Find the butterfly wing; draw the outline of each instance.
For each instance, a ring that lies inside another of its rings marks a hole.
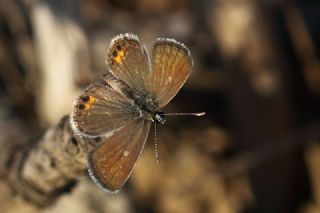
[[[111,73],[116,77],[124,82],[134,90],[144,93],[146,89],[145,86],[145,77],[150,71],[150,64],[147,53],[144,48],[141,47],[137,36],[132,34],[121,34],[115,37],[111,42],[110,47],[108,53],[107,64],[109,68]]]
[[[145,144],[150,127],[151,122],[143,119],[139,119],[130,123],[106,139],[89,154],[89,173],[93,180],[100,186],[107,191],[116,192],[121,189],[121,188],[128,178]]]
[[[79,96],[74,102],[73,111],[71,115],[71,125],[74,131],[87,136],[94,136],[94,137],[107,134],[110,134],[126,125],[127,123],[132,121],[138,118],[139,113],[136,108],[133,101],[117,90],[113,88],[109,85],[105,83],[94,83],[87,88],[83,95]]]
[[[160,38],[155,41],[152,54],[152,59],[151,63],[152,69],[149,80],[148,85],[148,90],[151,94],[154,100],[160,108],[166,105],[173,98],[183,85],[187,79],[190,73],[193,64],[191,56],[189,51],[185,45],[176,41],[172,39],[164,39]]]

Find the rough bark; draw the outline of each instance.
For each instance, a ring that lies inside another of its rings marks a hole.
[[[56,199],[60,194],[69,190],[76,182],[77,178],[84,175],[86,170],[86,164],[87,142],[79,136],[73,134],[69,124],[69,116],[64,116],[57,125],[47,130],[39,140],[32,139],[31,137],[26,141],[16,136],[14,131],[10,132],[0,143],[1,148],[0,152],[1,160],[1,176],[6,179],[13,189],[26,199],[34,203],[42,206],[47,205]],[[24,131],[25,136],[31,135]],[[20,130],[19,134],[23,134]],[[10,143],[8,139],[11,139]]]

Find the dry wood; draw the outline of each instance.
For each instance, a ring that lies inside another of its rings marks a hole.
[[[27,140],[29,141],[22,140],[19,135],[14,137],[15,131],[9,131],[7,136],[1,138],[0,144],[1,148],[0,152],[1,160],[0,172],[1,176],[6,178],[12,188],[26,199],[31,201],[39,205],[47,205],[56,199],[62,193],[68,191],[75,183],[78,177],[84,175],[86,170],[86,157],[87,149],[86,142],[81,137],[74,135],[70,127],[69,120],[69,116],[64,116],[57,125],[47,130],[41,138],[37,141]],[[28,136],[27,130],[23,133]],[[8,142],[10,137],[12,140]],[[24,134],[20,132],[19,134]]]

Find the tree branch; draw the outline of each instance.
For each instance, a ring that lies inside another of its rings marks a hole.
[[[64,116],[56,126],[49,128],[38,142],[34,143],[9,143],[5,140],[0,141],[1,147],[0,156],[2,156],[1,174],[7,174],[7,180],[13,189],[26,199],[42,206],[48,205],[56,199],[61,193],[69,191],[75,184],[78,177],[84,175],[86,170],[86,160],[87,146],[84,144],[90,144],[90,138],[86,141],[79,136],[75,135],[69,125],[69,116]]]

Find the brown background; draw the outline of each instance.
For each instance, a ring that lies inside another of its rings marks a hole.
[[[320,67],[318,51],[320,34],[320,3],[315,0],[302,1],[278,0],[204,0],[196,1],[186,0],[170,1],[134,0],[130,1],[76,0],[65,1],[61,0],[1,0],[0,7],[0,143],[16,143],[10,138],[13,134],[21,138],[38,138],[49,127],[57,124],[61,117],[70,112],[73,101],[85,87],[106,71],[104,62],[110,39],[119,33],[131,32],[138,35],[141,41],[150,51],[152,42],[156,37],[169,37],[185,43],[190,49],[195,63],[192,73],[186,84],[175,98],[164,110],[168,112],[189,112],[206,111],[207,115],[201,118],[187,117],[169,117],[165,125],[158,128],[160,164],[156,164],[153,132],[152,128],[146,146],[129,181],[119,194],[105,194],[86,175],[79,177],[76,185],[70,192],[64,193],[52,205],[41,208],[23,199],[4,180],[0,185],[0,212],[215,212],[228,213],[239,212],[284,213],[298,212],[307,213],[320,212],[320,148],[319,144],[320,90]],[[19,125],[28,126],[28,131],[22,131]]]

